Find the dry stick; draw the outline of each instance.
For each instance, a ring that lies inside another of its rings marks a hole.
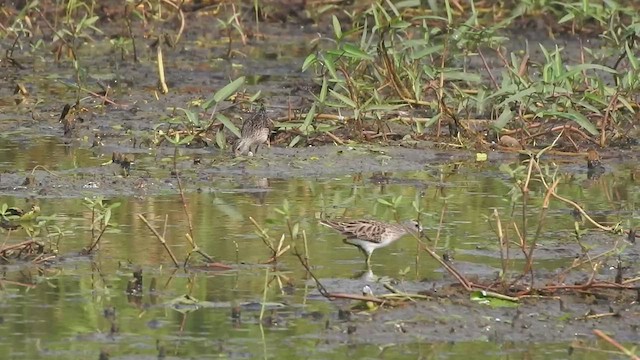
[[[555,198],[572,206],[581,213],[581,215],[593,225],[600,229],[604,231],[611,232],[615,232],[616,227],[607,227],[600,224],[591,218],[578,204],[555,193],[555,191],[552,191],[551,194]]]
[[[35,284],[30,284],[13,281],[4,279],[0,279],[0,287],[3,288],[4,286],[4,284],[15,285],[21,286],[29,288],[35,288],[38,286]]]
[[[176,258],[167,244],[166,240],[162,236],[162,235],[158,233],[156,229],[154,229],[144,216],[141,214],[137,214],[138,216],[153,233],[161,243],[170,256],[173,262],[176,267],[179,267],[179,264]]]
[[[165,80],[165,76],[163,62],[162,46],[162,42],[159,38],[157,45],[157,66],[159,78],[159,85],[161,89],[162,94],[167,94],[169,90]]]
[[[633,278],[625,280],[621,283],[624,285],[625,284],[629,284],[631,283],[640,281],[640,277],[635,277],[637,278]]]
[[[268,285],[269,281],[268,279],[269,273],[269,269],[267,268],[266,267],[265,272],[264,287],[262,301],[260,313],[259,318],[261,324],[263,319],[265,309],[267,293]]]
[[[604,148],[606,144],[606,127],[609,121],[610,114],[612,109],[615,105],[613,105],[617,102],[618,96],[618,92],[616,92],[611,99],[606,109],[604,117],[602,122],[601,129],[600,146]]]
[[[525,272],[531,272],[532,277],[532,281],[531,285],[533,288],[533,253],[535,249],[540,235],[542,230],[543,219],[545,218],[549,207],[551,192],[555,191],[556,188],[559,183],[559,179],[556,179],[551,185],[548,189],[546,193],[544,198],[536,232],[532,242],[529,246],[529,250],[528,254],[525,254],[527,261],[526,265]]]
[[[185,27],[185,19],[184,14],[180,7],[177,5],[168,0],[161,0],[165,3],[173,7],[178,11],[181,23],[180,28],[176,37],[175,43],[177,44],[178,43],[183,32]]]
[[[480,54],[481,59],[486,70],[489,75],[491,80],[493,84],[497,91],[499,88],[499,86],[493,74],[490,69],[486,60],[480,48],[477,49],[479,56]]]
[[[331,138],[334,141],[340,145],[344,145],[345,143],[339,138],[332,133],[333,132],[328,131],[324,133]]]
[[[417,240],[423,250],[427,252],[430,256],[442,265],[451,275],[455,277],[462,286],[468,291],[472,291],[472,288],[469,281],[461,274],[450,264],[441,259],[436,252],[432,250],[423,242],[419,238]]]
[[[257,223],[253,217],[249,216],[249,219],[252,223],[258,230],[260,232],[260,236],[266,246],[272,251],[274,255],[278,252],[277,251],[273,246],[270,241],[269,242],[270,237],[262,227]]]
[[[445,104],[443,99],[444,95],[444,76],[445,58],[447,54],[448,46],[448,37],[445,37],[445,42],[442,55],[441,56],[440,70],[439,82],[439,86],[437,91],[438,105],[440,108],[440,114],[445,112],[443,108]],[[442,117],[439,117],[437,124],[436,135],[436,139],[440,139]]]
[[[174,171],[176,175],[176,179],[178,184],[179,193],[180,195],[181,201],[189,229],[189,234],[192,239],[194,238],[193,233],[193,226],[191,220],[190,215],[181,180],[177,167],[177,145],[174,149]]]
[[[133,54],[134,59],[134,63],[138,63],[137,50],[135,40],[135,38],[133,34],[131,23],[131,21],[129,17],[130,13],[128,10],[128,7],[125,3],[125,12],[124,10],[125,21],[127,26],[127,30],[130,38],[132,42]]]
[[[3,252],[5,252],[11,250],[17,249],[36,243],[36,241],[34,240],[27,240],[29,241],[20,242],[22,243],[12,245],[5,247],[0,248],[0,253]]]
[[[500,257],[501,261],[502,273],[503,280],[507,273],[508,259],[509,259],[508,246],[505,246],[505,242],[503,229],[498,210],[495,207],[493,213],[496,220],[497,232],[500,248]]]
[[[316,284],[318,290],[321,295],[326,298],[330,300],[332,300],[331,295],[312,272],[308,263],[303,260],[302,254],[299,253],[295,247],[293,253],[298,259],[307,272],[312,278]]]
[[[574,132],[580,135],[584,139],[593,143],[596,145],[599,145],[597,141],[586,134],[582,131],[570,125],[560,125],[562,126],[557,126],[550,129],[547,129],[534,134],[529,135],[523,138],[523,142],[537,137],[544,136],[557,131],[560,130],[564,131],[565,130]]]
[[[196,252],[199,254],[209,262],[213,262],[213,257],[209,256],[208,254],[201,250],[200,249],[200,248],[189,234],[186,234],[185,236],[191,245],[192,249],[189,253],[190,255],[192,252]],[[186,261],[185,264],[186,266]]]
[[[238,19],[240,14],[236,11],[235,3],[231,3],[234,21],[238,27],[238,29],[242,29],[242,26]],[[241,38],[241,39],[243,46],[247,46],[247,37],[244,32],[245,31],[240,30]]]
[[[162,237],[165,238],[166,238],[166,233],[168,222],[168,214],[165,214],[165,219],[163,225],[163,230]]]
[[[108,224],[104,226],[97,238],[90,246],[86,251],[86,254],[89,254],[99,243],[108,226]]]
[[[609,256],[612,252],[616,251],[615,246],[614,248],[607,250],[600,254],[593,256],[588,259],[583,260],[575,262],[569,267],[555,276],[555,282],[563,282],[566,275],[572,270],[582,266],[587,263],[590,263],[595,260],[605,256]],[[623,285],[627,283],[627,281],[623,281]]]
[[[600,281],[592,281],[588,283],[577,285],[552,285],[546,286],[538,290],[544,291],[561,290],[584,290],[601,288],[602,289],[630,290],[639,291],[640,287],[636,286],[628,286],[620,284],[610,282]]]
[[[8,228],[7,235],[4,241],[0,247],[0,257],[5,248],[5,247],[7,243],[10,238],[11,233],[12,235],[12,230]],[[35,240],[31,240],[29,241],[33,241]]]
[[[434,243],[434,248],[436,248],[440,238],[442,227],[443,229],[443,224],[445,213],[447,209],[447,203],[445,202],[441,211],[441,215],[439,221],[438,228],[436,233],[436,237]]]
[[[303,238],[304,252],[304,256],[305,262],[307,262],[308,263],[310,259],[308,250],[308,246],[306,232],[303,228],[302,232]]]

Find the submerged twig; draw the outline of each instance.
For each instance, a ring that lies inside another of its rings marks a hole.
[[[155,229],[154,229],[144,216],[141,214],[137,214],[138,216],[152,232],[161,243],[170,256],[173,262],[176,267],[179,267],[179,264],[176,258],[172,252],[163,236]]]

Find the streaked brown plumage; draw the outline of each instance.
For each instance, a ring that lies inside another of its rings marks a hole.
[[[346,237],[344,242],[357,247],[366,255],[366,263],[369,267],[371,256],[374,250],[378,248],[384,247],[394,242],[403,236],[410,233],[420,235],[423,229],[418,222],[414,220],[407,221],[400,224],[393,224],[372,220],[349,220],[345,221],[321,220],[321,224],[336,230]]]
[[[236,143],[234,147],[234,154],[237,156],[242,155],[246,153],[250,156],[256,153],[260,145],[268,142],[269,137],[273,124],[271,120],[267,117],[264,105],[260,105],[260,108],[250,117],[244,121],[241,132],[241,138]],[[252,153],[251,149],[255,144],[255,149]]]

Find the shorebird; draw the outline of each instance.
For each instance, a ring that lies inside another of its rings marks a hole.
[[[272,121],[268,118],[263,104],[261,104],[259,109],[250,117],[244,121],[241,131],[241,136],[234,146],[234,154],[237,156],[247,153],[249,156],[253,156],[257,151],[260,145],[268,142],[270,132],[273,125]],[[255,149],[253,153],[251,149],[255,144]]]
[[[393,224],[372,220],[349,220],[343,221],[325,220],[321,220],[320,223],[337,231],[346,237],[343,242],[358,247],[366,256],[366,263],[369,268],[370,264],[370,259],[374,250],[387,246],[399,239],[406,234],[414,234],[419,237],[422,232],[422,227],[417,221],[413,220],[407,221],[400,224]]]

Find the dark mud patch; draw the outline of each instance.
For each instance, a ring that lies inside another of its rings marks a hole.
[[[639,335],[638,318],[639,305],[627,301],[615,302],[596,300],[589,296],[579,297],[571,295],[562,295],[552,298],[526,299],[516,308],[493,308],[475,303],[461,295],[420,301],[398,308],[377,310],[373,312],[360,312],[351,315],[348,321],[334,323],[321,337],[335,346],[345,344],[345,336],[350,343],[370,344],[427,342],[458,342],[487,341],[500,343],[507,342],[542,342],[546,343],[569,342],[578,338],[588,338],[592,336],[592,330],[598,329],[612,335],[619,341],[632,343],[636,341]]]

